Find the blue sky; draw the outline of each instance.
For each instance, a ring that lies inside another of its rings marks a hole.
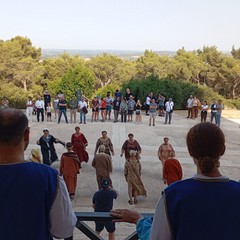
[[[0,39],[6,40],[18,35],[29,37],[32,41],[33,45],[42,48],[79,49],[101,49],[124,50],[144,50],[146,49],[176,51],[183,46],[187,50],[192,50],[201,48],[205,45],[213,45],[217,46],[219,50],[230,51],[234,44],[236,48],[240,47],[240,0],[0,0]]]

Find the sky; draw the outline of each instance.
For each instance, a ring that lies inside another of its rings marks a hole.
[[[233,44],[236,49],[240,47],[240,0],[0,0],[0,39],[5,41],[18,35],[30,38],[34,46],[46,49],[79,49],[88,50],[92,49],[127,50],[143,50],[147,49],[155,51],[176,51],[183,47],[189,51],[207,46],[215,46],[222,51],[231,51]]]

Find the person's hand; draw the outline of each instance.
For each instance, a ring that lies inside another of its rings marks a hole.
[[[125,222],[137,224],[138,220],[143,217],[141,214],[136,211],[134,211],[126,209],[114,209],[116,210],[111,210],[110,215],[110,216],[115,217],[117,218],[112,220],[114,222]]]
[[[123,153],[121,153],[120,156],[121,158],[123,155]]]
[[[163,179],[164,184],[167,184],[167,179]]]

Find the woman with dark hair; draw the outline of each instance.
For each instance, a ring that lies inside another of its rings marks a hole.
[[[219,170],[220,164],[219,160],[225,151],[225,138],[223,133],[219,127],[210,123],[200,123],[191,128],[187,135],[187,145],[189,153],[196,165],[196,173],[192,178],[177,182],[172,184],[164,190],[163,194],[159,201],[154,215],[154,219],[148,218],[143,218],[139,213],[124,209],[114,210],[111,215],[120,218],[113,221],[118,221],[131,222],[137,224],[137,230],[140,239],[149,239],[156,240],[161,239],[168,240],[172,239],[197,240],[209,240],[216,239],[220,240],[239,239],[240,233],[240,210],[239,206],[240,198],[240,183],[223,176]]]
[[[88,145],[87,139],[85,138],[84,134],[80,132],[80,127],[79,126],[75,127],[75,129],[76,132],[73,134],[72,133],[71,142],[73,145],[73,149],[74,151],[77,155],[81,163],[84,162],[88,162],[89,158],[88,154],[86,150],[86,146]]]
[[[125,158],[126,160],[130,158],[130,150],[135,150],[136,152],[136,156],[139,160],[140,159],[141,149],[141,148],[138,142],[134,139],[134,135],[131,133],[129,133],[128,136],[128,140],[125,141],[122,147],[121,154],[120,156],[122,157],[124,153],[125,154]]]
[[[107,135],[107,131],[102,131],[102,137],[100,137],[97,141],[94,153],[95,156],[97,152],[98,151],[100,146],[103,145],[105,146],[105,150],[104,152],[110,156],[111,156],[111,152],[113,156],[114,154],[114,152],[113,145],[110,138]]]

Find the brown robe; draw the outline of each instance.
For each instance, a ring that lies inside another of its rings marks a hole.
[[[61,160],[60,167],[59,171],[62,176],[63,174],[63,177],[68,189],[69,195],[75,195],[75,192],[77,184],[77,175],[80,171],[80,167],[81,167],[80,161],[76,153],[74,152],[66,152],[61,156]]]

